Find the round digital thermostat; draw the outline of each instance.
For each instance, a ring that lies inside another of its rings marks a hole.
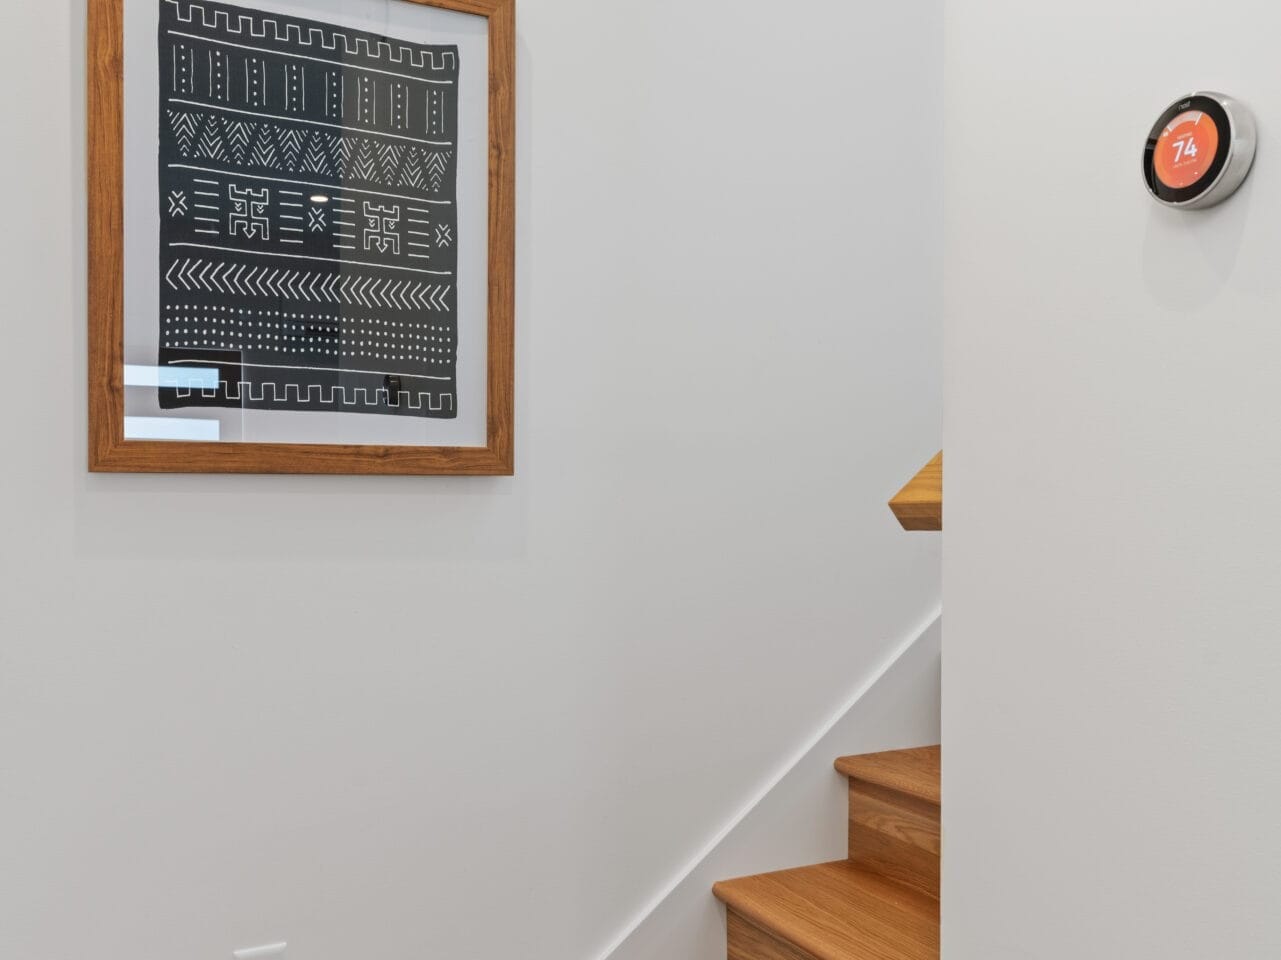
[[[1170,105],[1160,116],[1149,133],[1144,152],[1143,167],[1145,180],[1152,196],[1165,205],[1188,209],[1204,208],[1221,202],[1237,190],[1248,174],[1255,154],[1256,132],[1253,117],[1242,103],[1224,95],[1210,92],[1199,92],[1187,96]]]

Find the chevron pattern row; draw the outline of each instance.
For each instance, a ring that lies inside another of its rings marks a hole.
[[[171,290],[267,297],[317,303],[330,303],[405,310],[449,311],[448,298],[453,286],[406,280],[399,280],[222,262],[197,258],[173,261],[163,278]]]
[[[268,120],[251,121],[226,118],[215,114],[169,109],[167,115],[178,153],[183,159],[202,159],[283,172],[313,174],[322,178],[354,179],[381,186],[402,187],[439,193],[453,156],[453,149],[435,150],[408,144],[386,142],[374,137],[334,133],[322,130],[305,130]]]

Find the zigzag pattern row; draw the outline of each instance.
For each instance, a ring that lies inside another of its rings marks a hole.
[[[171,264],[163,279],[172,290],[213,292],[232,295],[280,298],[319,303],[332,303],[401,310],[425,310],[445,312],[450,309],[447,299],[453,285],[439,285],[410,280],[397,280],[225,263],[196,259],[185,259]]]
[[[175,8],[177,19],[184,24],[193,24],[196,17],[204,28],[255,39],[269,39],[304,46],[315,46],[328,51],[337,51],[340,45],[345,54],[386,60],[398,64],[408,63],[416,68],[436,71],[457,69],[457,58],[453,50],[431,51],[393,44],[387,40],[359,36],[351,37],[339,30],[286,22],[282,24],[272,17],[264,17],[260,14],[238,14],[234,16],[228,10],[207,10],[201,3],[190,3],[185,0],[168,0]]]
[[[351,399],[347,399],[348,388],[341,385],[306,385],[305,396],[301,385],[294,383],[278,384],[272,381],[253,382],[220,380],[218,389],[204,388],[202,384],[194,381],[187,386],[176,388],[176,397],[187,399],[195,395],[210,399],[223,395],[229,400],[240,400],[243,394],[249,401],[266,402],[269,388],[271,402],[317,402],[325,404],[388,406],[390,392],[385,388],[376,388],[371,391],[363,387],[350,387]],[[454,397],[452,393],[411,392],[402,389],[398,394],[399,406],[415,409],[443,410],[446,401],[453,410]],[[327,389],[330,396],[324,396]]]
[[[281,171],[347,179],[359,179],[374,185],[415,188],[438,193],[453,156],[453,150],[431,150],[412,145],[384,143],[369,137],[295,128],[268,121],[248,121],[170,109],[167,114],[179,153],[184,159],[205,159]]]

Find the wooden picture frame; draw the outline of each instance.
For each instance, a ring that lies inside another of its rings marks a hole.
[[[125,439],[124,328],[124,0],[88,0],[87,66],[88,236],[88,468],[94,472],[380,474],[419,475],[512,475],[514,460],[514,400],[515,40],[514,0],[394,0],[484,17],[488,22],[488,279],[487,316],[486,446],[465,447],[290,443],[218,442]]]

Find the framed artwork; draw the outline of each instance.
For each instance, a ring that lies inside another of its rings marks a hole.
[[[514,0],[88,0],[89,466],[92,471],[509,475],[513,470]]]

